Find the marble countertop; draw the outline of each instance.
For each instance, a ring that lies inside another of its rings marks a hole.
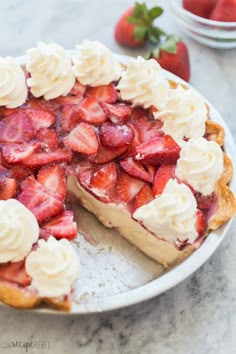
[[[85,316],[41,315],[31,312],[16,311],[5,307],[0,307],[0,353],[25,353],[27,348],[3,348],[5,343],[19,341],[25,342],[38,341],[33,348],[28,348],[28,352],[33,354],[46,353],[117,354],[121,353],[130,354],[160,354],[235,354],[236,304],[236,239],[234,235],[236,231],[236,222],[234,222],[225,241],[205,265],[193,275],[173,289],[160,296],[146,302],[124,309],[102,314]],[[1,0],[0,5],[0,19],[1,29],[0,56],[15,56],[24,54],[26,49],[35,46],[39,40],[46,42],[53,41],[57,42],[66,48],[73,48],[76,43],[80,43],[84,38],[101,41],[115,52],[136,56],[143,52],[124,49],[117,45],[113,39],[113,26],[119,15],[132,4],[132,0],[47,0]],[[235,137],[236,134],[236,121],[235,117],[236,107],[236,50],[218,50],[205,47],[183,36],[188,45],[190,52],[192,69],[191,84],[201,92],[221,113]],[[160,21],[160,25],[169,32],[179,33],[180,31],[168,9],[168,1],[147,1],[148,5],[157,4],[164,4],[167,10]]]

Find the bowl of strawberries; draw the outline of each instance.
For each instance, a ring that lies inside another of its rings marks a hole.
[[[210,47],[223,49],[236,48],[236,0],[171,0],[170,2],[173,13],[177,22],[182,28],[183,32],[193,39],[201,43]]]

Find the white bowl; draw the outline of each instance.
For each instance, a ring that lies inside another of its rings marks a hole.
[[[190,12],[185,10],[182,5],[182,0],[170,0],[170,6],[173,13],[175,17],[176,22],[181,26],[183,32],[193,39],[200,43],[210,47],[222,49],[227,49],[236,48],[236,22],[224,22],[209,20],[195,15]]]

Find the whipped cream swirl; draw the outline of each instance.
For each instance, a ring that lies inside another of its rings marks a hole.
[[[214,191],[216,182],[218,181],[222,174],[224,169],[223,155],[222,151],[220,147],[217,143],[213,141],[209,141],[204,138],[199,138],[197,139],[191,139],[185,144],[181,150],[179,161],[178,159],[175,173],[178,178],[186,182],[190,185],[197,191],[205,195],[209,195]]]
[[[163,123],[162,129],[166,135],[167,134],[171,135],[177,142],[181,142],[182,138],[195,138],[202,137],[205,132],[205,123],[208,117],[207,108],[201,96],[194,90],[190,88],[186,90],[182,86],[178,85],[176,89],[170,89],[168,92],[168,97],[165,103],[158,112],[154,113],[154,117],[161,120]]]
[[[32,278],[32,284],[42,297],[53,297],[65,295],[70,293],[72,285],[79,276],[80,272],[80,267],[78,255],[70,242],[66,239],[57,240],[52,236],[50,236],[47,241],[40,239],[38,242],[38,248],[30,253],[26,259],[26,271]]]
[[[39,41],[37,48],[32,48],[27,51],[28,59],[26,66],[27,71],[30,73],[31,77],[27,80],[27,84],[29,85],[31,92],[35,97],[39,97],[43,96],[47,100],[55,98],[61,95],[65,95],[69,93],[75,82],[75,78],[71,70],[72,66],[70,57],[62,47],[55,43],[46,44]]]
[[[124,100],[130,101],[134,106],[141,106],[145,108],[148,108],[153,105],[158,108],[163,106],[166,101],[169,89],[169,84],[167,80],[164,76],[164,73],[160,65],[153,59],[146,60],[141,57],[136,58],[138,59],[131,59],[125,71],[123,71],[121,78],[117,87],[120,91],[121,97]]]
[[[136,210],[133,216],[135,219],[141,221],[145,227],[159,237],[164,239],[169,242],[174,243],[186,241],[193,243],[198,236],[198,234],[195,227],[197,207],[196,201],[189,187],[184,184],[178,184],[176,180],[170,179],[167,184],[162,194],[158,196],[152,201]]]
[[[84,40],[83,44],[75,46],[79,49],[79,53],[73,57],[73,66],[72,70],[78,81],[84,85],[89,85],[93,87],[102,85],[106,85],[114,81],[119,80],[122,70],[121,64],[118,61],[113,55],[111,51],[102,44],[96,41],[92,41]]]
[[[25,80],[25,76],[23,71],[19,64],[17,64],[15,60],[11,57],[7,57],[5,58],[0,58],[0,106],[5,106],[8,108],[14,108],[22,105],[26,101],[27,95],[27,88]]]
[[[0,263],[10,262],[16,262],[24,259],[31,250],[33,244],[38,240],[39,234],[39,228],[38,223],[34,215],[22,204],[18,201],[14,199],[9,199],[5,201],[1,200],[0,203]]]

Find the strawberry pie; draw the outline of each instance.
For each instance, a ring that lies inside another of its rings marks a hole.
[[[0,58],[0,291],[0,301],[17,308],[32,308],[44,302],[60,310],[70,310],[75,281],[79,282],[80,268],[78,255],[73,241],[78,235],[73,213],[68,206],[67,197],[72,193],[80,204],[95,215],[105,226],[117,228],[120,234],[150,257],[167,267],[181,261],[199,247],[209,232],[218,228],[234,216],[236,209],[236,201],[233,193],[228,185],[232,177],[232,163],[223,150],[224,130],[220,125],[210,120],[208,107],[201,96],[193,89],[167,79],[164,72],[155,60],[131,59],[126,66],[122,65],[105,46],[97,42],[84,41],[75,55],[71,57],[60,45],[39,43],[36,48],[28,50],[25,66],[21,67],[12,57]]]

